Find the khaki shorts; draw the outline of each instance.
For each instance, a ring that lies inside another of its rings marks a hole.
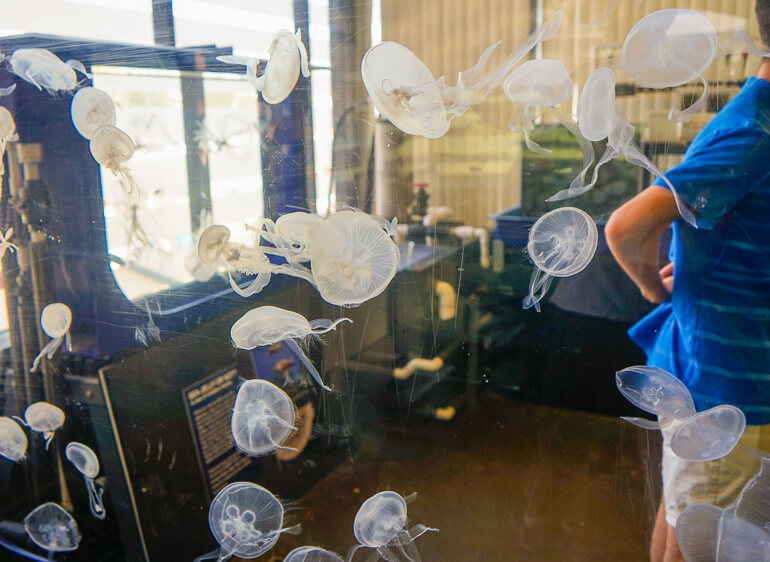
[[[714,461],[694,462],[681,459],[674,454],[670,446],[671,437],[681,422],[676,421],[662,431],[663,437],[662,474],[667,523],[674,528],[679,515],[687,506],[697,503],[705,503],[724,508],[735,500],[746,483],[759,472],[760,465],[759,451],[770,452],[770,425],[746,426],[744,434],[739,443],[728,456]]]

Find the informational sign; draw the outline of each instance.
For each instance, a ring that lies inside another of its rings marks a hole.
[[[223,487],[238,473],[251,463],[250,458],[242,453],[235,447],[230,428],[230,421],[240,379],[238,369],[233,367],[221,372],[213,374],[183,389],[183,395],[189,423],[196,446],[196,451],[203,475],[212,496]]]

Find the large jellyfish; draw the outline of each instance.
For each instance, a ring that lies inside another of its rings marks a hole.
[[[290,397],[277,386],[263,379],[254,379],[245,382],[239,387],[231,419],[231,430],[235,443],[241,451],[252,456],[260,456],[281,448],[291,449],[282,445],[296,428],[294,406]]]
[[[407,521],[407,502],[413,500],[417,494],[413,494],[406,499],[396,492],[390,491],[384,491],[376,494],[365,501],[359,509],[355,517],[353,525],[354,534],[359,544],[352,549],[348,556],[349,561],[357,549],[364,547],[374,548],[383,560],[399,560],[404,559],[416,562],[420,561],[420,555],[414,543],[414,539],[429,531],[439,531],[421,524],[415,525],[408,531],[404,528]]]
[[[309,546],[303,546],[293,550],[284,558],[284,562],[344,562],[340,556],[334,553],[319,547]]]
[[[689,562],[738,561],[757,561],[770,559],[770,534],[767,529],[768,522],[758,525],[744,519],[737,514],[735,504],[725,509],[706,504],[691,504],[679,515],[676,525],[676,537],[684,558]]]
[[[79,442],[69,442],[65,449],[65,456],[75,467],[82,475],[87,489],[89,500],[89,508],[94,517],[98,519],[104,519],[106,514],[102,498],[104,490],[102,489],[97,490],[94,480],[98,475],[100,466],[98,458],[93,450],[86,445]]]
[[[539,304],[549,289],[554,277],[568,277],[576,274],[585,269],[593,258],[598,244],[598,233],[596,225],[592,218],[582,210],[571,207],[564,207],[548,212],[537,220],[530,231],[527,248],[528,253],[535,266],[529,285],[529,294],[523,301],[523,309],[534,307],[539,313],[540,309]]]
[[[105,91],[92,87],[85,87],[78,90],[72,99],[70,112],[73,125],[80,135],[87,139],[91,139],[92,135],[101,127],[105,125],[114,126],[116,121],[116,111],[114,101]]]
[[[284,512],[281,502],[265,488],[249,482],[234,482],[222,489],[214,498],[209,509],[209,526],[220,548],[210,553],[197,557],[195,562],[216,558],[218,562],[226,560],[233,556],[250,559],[258,557],[273,548],[282,533],[297,534],[302,530],[299,525],[282,529]]]
[[[0,417],[0,456],[5,458],[14,462],[19,462],[25,460],[28,445],[28,441],[25,433],[19,425],[12,419],[8,417]]]
[[[716,58],[718,44],[716,30],[706,17],[696,11],[687,9],[664,9],[649,14],[638,21],[633,27],[627,36],[622,49],[622,64],[624,71],[643,86],[653,88],[677,87],[697,79],[703,84],[703,93],[697,101],[684,110],[672,109],[669,113],[669,120],[680,122],[687,120],[700,110],[705,103],[708,92],[708,84],[703,74]]]
[[[270,104],[277,104],[285,100],[294,88],[301,72],[304,77],[309,77],[308,57],[306,48],[302,42],[301,33],[299,29],[294,34],[286,30],[280,30],[275,33],[269,49],[268,61],[262,76],[256,76],[258,60],[254,58],[229,55],[216,57],[220,61],[226,64],[246,65],[246,75],[249,81],[256,90],[261,91],[265,101]]]
[[[76,60],[69,60],[65,62],[48,50],[32,48],[30,49],[18,49],[11,54],[9,61],[10,71],[36,87],[40,90],[44,89],[51,94],[61,91],[71,92],[78,86],[76,71],[90,78],[91,76],[86,70],[83,64]]]
[[[659,168],[649,160],[633,142],[635,130],[615,102],[615,76],[612,70],[605,68],[599,68],[592,73],[587,80],[578,102],[578,126],[584,137],[590,141],[597,141],[607,138],[606,150],[595,164],[591,181],[586,184],[584,178],[588,168],[584,168],[567,189],[563,189],[547,200],[551,202],[573,197],[589,191],[597,182],[599,169],[607,162],[622,154],[628,162],[646,169],[651,173],[660,177],[664,180],[674,196],[680,214],[685,221],[697,228],[697,222],[694,214],[681,200],[674,187]]]
[[[471,106],[481,103],[521,59],[537,44],[553,37],[560,27],[562,13],[558,11],[528,38],[523,46],[512,54],[499,66],[484,73],[487,62],[500,42],[495,43],[484,51],[474,66],[459,73],[456,86],[446,86],[444,76],[436,80],[425,64],[410,50],[396,42],[388,41],[374,46],[367,51],[362,60],[361,73],[364,84],[373,102],[382,115],[405,133],[434,138],[442,137],[448,130],[451,119],[460,116]]]
[[[30,371],[34,373],[38,369],[40,362],[44,356],[50,359],[64,341],[68,351],[71,351],[71,346],[69,330],[72,322],[72,313],[68,306],[62,303],[50,303],[42,309],[40,321],[41,327],[44,333],[53,339],[49,343],[44,346],[35,358],[31,367]]]
[[[77,549],[81,538],[77,524],[73,517],[57,504],[49,501],[37,507],[27,514],[24,520],[24,526],[27,533],[33,542],[43,549],[49,552],[49,559],[51,559],[54,552],[72,551]]]
[[[56,406],[47,402],[41,401],[29,405],[25,410],[24,415],[24,421],[17,417],[16,419],[36,432],[42,433],[45,440],[45,447],[47,451],[56,431],[64,424],[65,418],[64,412]]]
[[[741,410],[731,405],[722,405],[697,413],[691,394],[685,385],[675,376],[660,368],[648,366],[632,366],[616,373],[616,384],[621,394],[637,407],[657,416],[660,421],[655,421],[633,417],[621,418],[644,429],[653,430],[666,428],[676,420],[678,424],[671,437],[671,447],[673,452],[682,459],[693,461],[702,461],[719,459],[730,453],[742,436],[746,425],[745,416]]]

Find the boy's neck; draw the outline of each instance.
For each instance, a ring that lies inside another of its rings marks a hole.
[[[770,83],[770,58],[763,58],[761,64],[757,73],[757,77],[766,81]]]

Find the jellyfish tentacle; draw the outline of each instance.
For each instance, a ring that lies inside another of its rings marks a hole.
[[[300,56],[300,61],[301,65],[300,67],[302,76],[306,78],[310,76],[310,72],[308,64],[308,56],[306,48],[302,40],[301,34],[301,30],[298,28],[293,36],[298,48]]]
[[[669,423],[664,424],[659,421],[648,420],[644,418],[628,416],[621,416],[620,420],[621,419],[630,423],[636,426],[646,430],[659,430],[664,428],[671,424]]]
[[[265,419],[272,421],[276,423],[283,428],[288,429],[293,431],[297,431],[297,427],[287,422],[275,414],[271,412],[267,409],[268,410],[264,415]]]
[[[413,540],[424,534],[428,532],[439,532],[439,529],[435,528],[428,527],[422,524],[418,524],[409,529],[408,533],[412,540]]]
[[[249,297],[262,291],[269,283],[272,275],[268,272],[259,273],[255,278],[245,289],[241,289],[237,282],[233,279],[232,274],[228,271],[228,275],[231,287],[235,293],[243,297]]]
[[[62,337],[57,337],[52,340],[42,348],[38,355],[34,358],[33,363],[29,371],[33,373],[38,370],[41,360],[45,357],[51,359],[53,355],[58,348],[62,341]]]
[[[345,558],[346,562],[352,562],[353,559],[355,554],[359,549],[364,548],[364,545],[358,544],[350,548]]]
[[[282,341],[295,355],[305,367],[316,382],[322,388],[327,391],[331,391],[331,388],[324,384],[320,375],[313,364],[293,339],[287,339]]]
[[[55,431],[43,431],[43,436],[45,440],[45,450],[47,451],[49,448],[51,442],[55,434]]]
[[[311,320],[309,324],[312,331],[315,335],[326,333],[332,330],[335,330],[337,325],[343,322],[354,323],[351,319],[344,317],[332,321],[328,319],[321,319]]]
[[[399,562],[397,555],[386,545],[382,545],[378,547],[376,551],[380,557],[388,562]]]
[[[561,125],[567,129],[577,141],[583,154],[583,168],[570,184],[570,188],[576,187],[585,183],[585,177],[593,162],[595,155],[592,143],[585,138],[580,131],[579,128],[570,115],[555,106],[548,108],[557,119]]]
[[[400,529],[393,541],[398,547],[399,552],[403,554],[408,562],[421,562],[421,558],[418,550],[413,540],[406,530]]]
[[[89,500],[89,505],[92,515],[98,519],[102,520],[106,517],[106,513],[102,498],[104,490],[103,488],[97,489],[93,478],[90,478],[84,475],[83,477],[87,489]]]
[[[551,149],[547,149],[543,147],[538,143],[530,138],[528,128],[525,127],[523,130],[523,134],[527,148],[533,152],[545,155],[553,153]]]

